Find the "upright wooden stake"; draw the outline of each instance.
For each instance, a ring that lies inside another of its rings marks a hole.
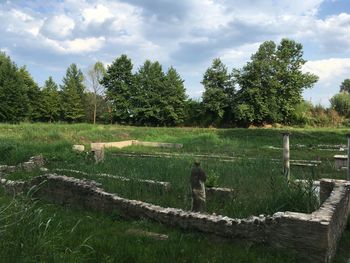
[[[283,173],[287,180],[288,182],[290,178],[290,154],[289,141],[289,137],[290,133],[283,133]]]
[[[350,181],[350,134],[348,134],[348,151],[347,166],[347,180]]]

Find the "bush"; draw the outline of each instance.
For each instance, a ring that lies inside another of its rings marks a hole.
[[[214,172],[209,174],[208,174],[206,179],[205,186],[210,188],[211,187],[215,187],[219,184],[217,184],[219,178],[218,174],[217,176]]]
[[[348,93],[339,93],[334,96],[330,100],[332,108],[338,112],[341,116],[350,117],[350,94]]]

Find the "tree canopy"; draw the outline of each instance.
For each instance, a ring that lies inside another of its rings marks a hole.
[[[205,90],[202,97],[203,99],[204,113],[207,117],[208,124],[217,124],[221,123],[224,117],[226,111],[227,114],[231,102],[230,99],[232,96],[234,91],[234,87],[231,78],[231,74],[229,74],[226,66],[222,62],[219,58],[213,60],[211,67],[206,70],[202,82]]]
[[[74,122],[81,121],[85,115],[84,108],[84,93],[85,87],[83,83],[84,79],[81,70],[77,68],[76,64],[71,64],[66,71],[66,75],[63,79],[63,84],[61,88],[62,90],[62,109],[63,115],[65,120],[69,122]]]
[[[341,83],[340,88],[340,92],[343,92],[350,93],[350,79],[346,79]]]
[[[133,90],[134,80],[134,76],[132,72],[133,66],[131,60],[125,55],[121,55],[108,67],[106,73],[102,79],[101,84],[105,87],[107,99],[110,101],[113,106],[113,119],[118,122],[130,122],[133,117],[131,111],[134,97]]]
[[[5,53],[0,52],[0,122],[18,122],[24,119],[26,115],[28,108],[28,104],[27,89],[26,85],[22,76],[19,72],[17,66],[13,63],[9,57],[4,54]]]
[[[251,60],[241,70],[234,69],[234,80],[238,88],[235,101],[234,112],[234,116],[237,122],[244,125],[280,122],[288,124],[296,107],[302,100],[302,92],[306,89],[311,87],[319,78],[311,73],[303,73],[301,68],[306,62],[302,57],[303,53],[302,49],[302,45],[291,40],[283,39],[277,47],[273,41],[267,41],[261,44],[257,52],[251,56]]]

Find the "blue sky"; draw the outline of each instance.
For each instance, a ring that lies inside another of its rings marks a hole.
[[[26,65],[36,81],[41,85],[51,75],[59,85],[70,63],[77,63],[84,73],[97,61],[102,61],[106,66],[122,54],[127,54],[132,60],[136,71],[146,59],[157,60],[166,68],[174,66],[185,81],[186,92],[190,97],[199,98],[204,90],[200,82],[205,71],[215,57],[220,57],[229,69],[242,67],[263,41],[270,40],[278,42],[285,37],[293,39],[304,45],[304,58],[308,61],[302,70],[315,73],[321,78],[315,87],[304,92],[305,99],[325,105],[329,105],[329,98],[338,92],[340,83],[346,78],[350,78],[350,0],[176,0],[59,0],[53,1],[31,0],[0,0],[0,50],[6,52],[19,66]]]

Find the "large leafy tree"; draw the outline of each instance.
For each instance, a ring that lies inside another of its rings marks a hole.
[[[42,120],[43,111],[42,107],[43,103],[43,99],[41,90],[28,71],[25,66],[24,66],[19,69],[19,72],[25,84],[27,92],[28,102],[29,102],[28,107],[27,118],[32,121],[37,121]]]
[[[222,62],[219,58],[213,60],[211,67],[206,70],[202,82],[205,90],[202,97],[203,101],[203,105],[208,124],[220,124],[224,118],[225,113],[228,112],[230,104],[230,100],[233,96],[234,91],[234,87],[231,79],[231,75],[229,74],[226,66]]]
[[[107,69],[107,71],[100,83],[105,87],[107,99],[111,103],[113,108],[112,113],[114,120],[120,122],[130,122],[133,117],[132,113],[133,109],[133,97],[135,96],[134,91],[134,76],[132,72],[133,66],[131,60],[125,55],[120,55]]]
[[[169,125],[177,125],[184,122],[185,116],[186,99],[187,97],[185,93],[184,81],[173,67],[170,67],[167,72],[165,78],[165,83],[163,93],[162,95],[164,104],[162,110],[163,115],[164,113],[164,124]]]
[[[43,100],[42,109],[42,114],[43,120],[51,122],[56,121],[58,121],[60,116],[60,109],[61,111],[60,104],[61,106],[60,96],[58,91],[58,87],[51,76],[45,82],[45,84],[42,90],[42,96]]]
[[[312,87],[314,83],[318,80],[318,77],[310,73],[303,73],[301,69],[306,62],[302,57],[303,56],[302,45],[291,40],[283,39],[277,47],[274,42],[270,41],[265,42],[260,46],[258,51],[253,55],[250,62],[240,70],[234,70],[235,83],[239,86],[239,91],[237,92],[234,110],[235,117],[237,122],[243,124],[257,124],[277,122],[290,123],[290,121],[296,106],[302,101],[302,92],[306,89]]]
[[[5,53],[0,52],[0,122],[19,122],[25,118],[28,107],[27,91],[26,86],[22,77],[18,70],[17,66],[11,61],[10,57],[6,56]]]
[[[345,92],[350,93],[350,79],[346,79],[341,83],[340,88],[340,92]]]
[[[255,54],[253,54],[250,62],[240,70],[233,69],[234,80],[240,88],[236,95],[236,102],[234,108],[234,115],[238,124],[261,123],[265,121],[268,122],[278,122],[281,118],[277,109],[277,95],[278,83],[275,77],[276,72],[276,44],[272,41],[268,41],[263,43]]]
[[[96,122],[96,118],[98,106],[100,105],[101,99],[104,95],[104,87],[101,83],[101,82],[103,78],[106,73],[103,63],[98,61],[90,68],[87,75],[88,75],[88,82],[89,80],[90,87],[92,94],[89,95],[89,99],[86,100],[88,105],[92,103],[93,109],[93,123],[95,124]],[[92,107],[88,107],[88,113],[90,111],[89,109]]]
[[[66,75],[63,79],[62,92],[62,109],[63,115],[65,120],[69,122],[74,122],[81,121],[85,115],[84,108],[84,93],[85,87],[83,83],[84,79],[83,75],[80,69],[77,68],[76,64],[71,64],[67,70]]]

